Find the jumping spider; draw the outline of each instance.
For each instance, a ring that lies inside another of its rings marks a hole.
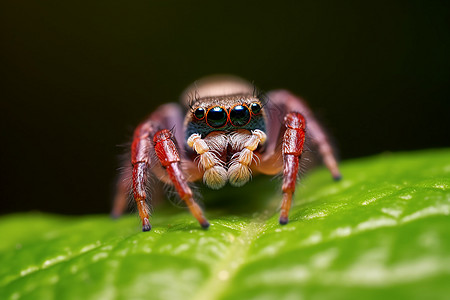
[[[284,89],[272,91],[263,96],[257,94],[253,85],[237,77],[219,77],[215,76],[197,81],[184,92],[181,100],[188,112],[183,116],[183,110],[178,104],[172,103],[162,105],[135,129],[131,150],[131,164],[120,177],[112,215],[119,216],[125,208],[130,190],[127,179],[132,178],[132,193],[138,209],[143,231],[149,231],[151,227],[149,220],[149,209],[147,205],[147,178],[150,172],[162,181],[174,186],[179,196],[187,205],[190,211],[204,229],[210,225],[194,198],[188,183],[202,179],[207,186],[213,189],[221,189],[227,182],[234,186],[242,186],[251,178],[251,174],[261,173],[272,175],[283,173],[281,213],[278,223],[287,224],[292,197],[296,186],[299,164],[305,141],[305,135],[308,134],[335,180],[341,179],[336,160],[326,134],[304,101]]]

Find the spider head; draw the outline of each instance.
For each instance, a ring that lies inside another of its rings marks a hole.
[[[198,99],[196,102],[192,103],[191,108],[186,117],[187,136],[193,133],[199,133],[204,136],[213,131],[234,131],[238,129],[243,129],[252,130],[259,129],[264,131],[265,127],[265,117],[264,106],[260,99],[252,95],[239,94],[237,95],[231,95],[210,97]]]
[[[248,82],[238,77],[221,75],[217,75],[199,80],[184,92],[183,100],[190,108],[185,119],[186,136],[188,137],[194,133],[200,134],[204,137],[214,131],[234,131],[240,129],[254,130],[259,129],[265,132],[265,119],[264,102],[261,97],[257,94],[254,86]]]

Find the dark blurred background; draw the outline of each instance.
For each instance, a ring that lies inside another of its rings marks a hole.
[[[124,152],[118,145],[128,142],[134,126],[159,104],[177,100],[181,91],[196,78],[215,73],[231,73],[247,78],[264,90],[286,88],[306,98],[334,137],[342,160],[385,152],[449,146],[450,18],[449,1],[242,1],[234,3],[226,1],[23,1],[5,0],[0,4],[1,26],[1,193],[0,212],[37,210],[70,214],[108,212],[120,154]]]

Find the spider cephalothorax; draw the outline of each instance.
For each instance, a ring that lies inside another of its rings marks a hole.
[[[120,215],[125,206],[128,187],[124,183],[126,178],[131,177],[133,196],[137,204],[144,231],[150,230],[146,188],[148,173],[151,172],[163,181],[173,185],[192,213],[204,228],[208,227],[209,223],[203,215],[202,211],[195,201],[188,183],[202,178],[204,183],[211,188],[220,190],[227,182],[235,186],[241,186],[248,182],[252,174],[262,173],[274,175],[283,172],[283,198],[281,208],[280,224],[286,224],[296,183],[300,160],[306,135],[309,134],[335,179],[339,179],[340,175],[334,155],[324,132],[304,102],[289,92],[281,90],[269,92],[264,99],[256,94],[253,86],[240,78],[232,77],[214,77],[198,81],[183,93],[182,101],[186,111],[184,119],[181,107],[175,104],[162,105],[136,128],[131,149],[131,168],[127,168],[120,183],[113,211],[114,215]],[[151,163],[152,153],[156,154],[159,163]]]
[[[265,130],[266,126],[266,119],[262,104],[258,97],[251,94],[241,93],[239,94],[210,96],[197,99],[190,105],[191,111],[187,113],[185,119],[186,137],[188,146],[194,150],[199,157],[196,161],[204,172],[203,179],[205,184],[214,189],[218,189],[224,186],[228,180],[233,186],[241,186],[249,180],[251,172],[250,165],[253,159],[253,152],[259,145],[264,143],[266,136]]]

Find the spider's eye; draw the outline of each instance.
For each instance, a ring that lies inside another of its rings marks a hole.
[[[194,113],[194,116],[198,119],[200,120],[204,118],[205,114],[205,110],[202,108],[197,108]]]
[[[207,123],[212,127],[218,128],[224,126],[227,122],[227,115],[226,111],[222,108],[217,106],[209,110],[207,114]]]
[[[257,103],[252,103],[250,107],[251,109],[253,114],[257,114],[261,112],[261,106]]]
[[[250,114],[249,110],[246,106],[240,105],[236,105],[230,112],[230,117],[231,123],[235,126],[243,126],[247,124],[249,122],[250,118]]]

